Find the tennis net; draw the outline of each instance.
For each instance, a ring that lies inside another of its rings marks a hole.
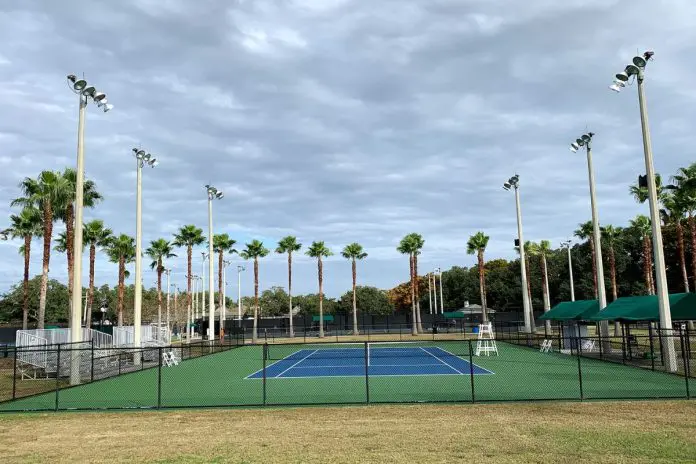
[[[432,357],[434,352],[439,355],[464,356],[469,357],[469,343],[461,341],[403,341],[399,342],[379,341],[375,342],[318,343],[310,344],[280,344],[268,345],[267,352],[267,359],[272,361],[279,360],[300,360],[306,357],[316,358],[375,358],[388,357],[392,358],[409,357]]]

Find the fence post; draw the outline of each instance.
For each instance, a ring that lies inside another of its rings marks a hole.
[[[687,357],[688,357],[687,352],[685,349],[684,334],[680,332],[680,341],[682,354],[685,380],[686,390],[686,398],[690,400],[689,373],[689,367]]]
[[[649,344],[650,348],[651,368],[654,372],[655,368],[655,362],[654,343],[652,331],[650,325],[651,323],[649,322],[648,330]]]
[[[263,406],[266,406],[267,396],[267,381],[266,383],[267,377],[266,368],[268,349],[268,344],[264,344],[262,353],[263,363],[263,368],[262,366],[263,374],[262,380],[263,400]]]
[[[162,347],[159,347],[158,350],[159,359],[158,366],[158,384],[157,405],[157,409],[161,409],[161,402],[162,380]]]
[[[599,349],[599,357],[601,361],[603,358],[603,350],[602,343],[603,345],[601,331],[602,330],[598,331],[597,330]]]
[[[91,372],[90,370],[91,376],[90,381],[93,382],[94,380],[94,339],[92,339],[91,342]]]
[[[62,345],[58,344],[57,355],[57,367],[56,374],[55,391],[56,389],[55,396],[55,411],[58,411],[59,405],[59,380],[60,376],[61,356],[61,346]]]
[[[621,323],[622,329],[622,362],[625,366],[626,362],[626,343],[625,328],[625,324]]]
[[[664,351],[662,347],[664,346],[662,342],[662,328],[660,323],[658,322],[657,326],[658,328],[657,332],[658,336],[658,346],[660,347],[661,359],[661,364],[663,367],[665,366]]]
[[[369,378],[369,346],[368,342],[365,342],[364,345],[365,370],[365,377],[366,399],[366,403],[370,403],[370,399]]]
[[[474,367],[473,358],[473,352],[471,340],[468,340],[469,358],[470,372],[471,394],[471,402],[475,404],[475,389],[474,372],[473,365]]]
[[[577,350],[578,373],[579,377],[580,398],[580,402],[584,400],[583,384],[582,379],[581,361],[582,347],[582,338],[578,337]]]
[[[16,388],[17,366],[17,349],[16,345],[14,351],[13,372],[13,379],[12,396],[12,400],[16,399]]]

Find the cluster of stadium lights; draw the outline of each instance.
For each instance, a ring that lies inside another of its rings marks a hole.
[[[508,181],[503,184],[503,188],[506,190],[510,190],[510,188],[518,188],[519,180],[519,175],[515,174],[515,175],[511,177]]]
[[[647,51],[641,56],[637,56],[633,58],[632,63],[626,66],[624,71],[616,74],[614,81],[608,88],[616,92],[620,92],[625,87],[632,76],[639,76],[642,71],[644,70],[647,63],[653,57],[654,53],[653,51]]]
[[[159,164],[159,161],[155,158],[149,153],[147,153],[143,150],[138,148],[133,148],[132,150],[137,160],[139,160],[139,167],[143,167],[146,165],[153,168]]]
[[[220,199],[224,198],[224,193],[216,188],[206,183],[205,187],[207,190],[209,200],[216,199]]]
[[[112,109],[114,105],[109,104],[105,93],[97,91],[95,87],[87,84],[89,83],[84,79],[79,79],[74,75],[67,75],[67,79],[74,93],[81,95],[84,99],[85,102],[93,101],[94,103],[106,113]]]
[[[573,143],[571,143],[570,150],[575,153],[582,147],[587,146],[589,147],[592,138],[595,134],[593,132],[589,132],[583,135],[579,138]]]

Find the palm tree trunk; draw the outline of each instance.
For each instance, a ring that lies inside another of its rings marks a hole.
[[[323,268],[321,256],[319,256],[318,261],[318,272],[319,294],[319,338],[324,338],[324,331],[323,308]]]
[[[253,324],[252,339],[252,343],[257,343],[258,339],[258,311],[259,305],[258,290],[259,284],[258,259],[256,256],[254,259],[254,313]]]
[[[418,335],[417,324],[417,320],[415,300],[415,296],[414,273],[413,271],[414,267],[414,256],[412,253],[409,255],[410,261],[410,274],[411,292],[412,314],[412,335]]]
[[[680,218],[677,218],[676,227],[677,237],[677,241],[680,264],[684,286],[684,291],[688,293],[689,291],[688,275],[686,266],[684,238],[683,229]]]
[[[289,334],[290,338],[294,338],[293,316],[292,293],[292,252],[288,250],[288,284],[289,306]]]
[[[24,238],[24,268],[23,291],[23,308],[22,325],[24,331],[28,329],[29,296],[29,282],[30,260],[31,235],[26,235]]]
[[[356,260],[354,257],[352,260],[352,296],[353,318],[353,335],[359,335],[357,315],[356,292],[356,279],[357,275],[356,268]]]
[[[96,248],[95,244],[90,244],[89,269],[89,285],[87,299],[86,304],[87,308],[87,312],[86,327],[91,329],[92,315],[92,310],[94,290],[94,278],[95,268]]]
[[[611,280],[613,301],[614,301],[618,298],[618,294],[616,278],[616,268],[615,253],[613,245],[609,245],[609,254],[610,276]],[[621,336],[621,326],[619,321],[614,321],[614,336],[617,337]]]
[[[125,267],[125,259],[122,255],[119,259],[118,298],[118,312],[117,321],[118,327],[123,327],[123,317],[124,295]]]
[[[418,276],[418,266],[417,255],[414,254],[414,287],[416,306],[416,313],[417,329],[419,333],[423,333],[422,323],[421,322],[420,299],[420,293],[419,288],[420,284],[420,280]]]
[[[38,317],[37,326],[38,329],[44,329],[45,323],[45,315],[48,279],[51,243],[53,223],[52,210],[50,203],[47,201],[44,206],[43,216],[44,222],[43,228],[44,232],[42,271]]]
[[[73,204],[68,202],[65,212],[66,238],[66,250],[68,273],[68,297],[69,302],[67,306],[68,310],[68,319],[72,324],[72,298],[74,278],[74,252],[73,248],[74,244],[74,217]]]
[[[162,273],[163,271],[162,260],[163,259],[159,258],[157,264],[157,284],[158,310],[157,319],[158,323],[157,328],[157,339],[160,339],[161,332],[162,316]]]
[[[186,327],[187,341],[190,343],[192,337],[193,329],[191,326],[192,306],[192,246],[188,244],[187,249],[187,316]]]
[[[484,262],[483,249],[478,249],[478,262],[480,293],[481,302],[482,310],[482,322],[487,322],[488,318],[486,301],[485,282],[485,275]]]

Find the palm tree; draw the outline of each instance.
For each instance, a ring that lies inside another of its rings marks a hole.
[[[692,274],[694,279],[693,288],[696,289],[696,221],[693,214],[696,213],[696,162],[689,166],[680,168],[675,176],[672,177],[673,184],[666,187],[675,190],[682,200],[682,204],[688,217],[688,222],[690,233],[692,257]]]
[[[280,254],[287,253],[288,257],[288,284],[289,306],[289,334],[291,338],[294,338],[293,320],[292,287],[292,254],[300,250],[303,245],[297,241],[296,237],[292,236],[286,236],[279,241],[275,251]]]
[[[215,234],[213,237],[213,251],[218,254],[218,307],[221,315],[222,315],[222,309],[224,305],[223,298],[223,284],[224,253],[228,253],[233,254],[238,252],[234,247],[236,241],[230,238],[228,234]],[[221,340],[224,335],[224,329],[221,316],[220,324]]]
[[[587,221],[587,222],[579,224],[579,228],[573,234],[581,240],[586,240],[589,242],[592,259],[593,286],[594,298],[598,299],[597,265],[595,251],[595,245],[593,235],[593,225],[592,221]]]
[[[173,253],[173,244],[162,238],[156,240],[150,242],[150,247],[144,252],[153,260],[150,265],[151,269],[156,269],[157,275],[157,286],[158,308],[158,322],[157,331],[158,337],[162,321],[162,292],[161,288],[162,282],[162,274],[165,269],[164,264],[164,260],[178,256]]]
[[[417,245],[413,240],[413,236],[410,234],[401,239],[397,249],[400,253],[409,255],[411,296],[412,310],[412,335],[418,335],[417,321],[417,317],[415,299],[414,263],[414,255],[417,250]]]
[[[89,245],[90,250],[89,261],[89,285],[86,304],[87,310],[86,326],[90,328],[92,319],[92,308],[94,293],[94,277],[95,273],[96,247],[107,248],[113,236],[112,230],[104,227],[103,220],[94,220],[83,225],[83,238],[85,245]]]
[[[688,274],[686,266],[683,227],[681,221],[687,209],[686,204],[689,200],[677,191],[673,193],[665,195],[663,202],[663,209],[660,211],[665,225],[672,223],[675,225],[677,240],[677,248],[685,292],[689,292]]]
[[[63,221],[66,227],[65,236],[65,252],[67,256],[68,278],[68,289],[69,301],[68,308],[71,308],[74,277],[74,229],[75,225],[74,210],[74,200],[76,192],[77,174],[75,170],[71,168],[67,168],[62,172],[62,177],[66,180],[68,187],[68,201],[65,202],[60,209],[56,209],[55,213],[57,217]],[[101,195],[96,189],[96,185],[92,180],[85,179],[83,185],[83,206],[86,208],[91,208],[104,198]]]
[[[192,299],[192,287],[191,283],[193,274],[192,273],[192,248],[205,242],[202,229],[198,228],[194,225],[185,225],[180,228],[179,232],[175,234],[173,244],[177,247],[186,247],[187,251],[187,314],[188,312],[187,324],[188,328],[188,323],[191,319]],[[189,332],[187,328],[187,340],[190,341]]]
[[[328,257],[334,254],[325,245],[323,241],[314,241],[307,250],[306,255],[317,259],[318,269],[319,300],[319,338],[323,338],[324,336],[323,302],[323,266],[322,257]]]
[[[470,237],[467,243],[467,253],[471,255],[476,254],[478,259],[479,284],[480,288],[480,294],[482,310],[482,321],[487,322],[488,320],[486,294],[485,271],[484,253],[490,238],[490,237],[479,231]]]
[[[638,234],[642,241],[643,267],[646,291],[649,295],[655,294],[652,268],[651,239],[651,235],[652,231],[651,226],[651,222],[649,218],[643,215],[638,215],[636,218],[630,221],[630,228]]]
[[[259,265],[258,260],[268,255],[270,251],[264,247],[263,242],[255,239],[251,242],[246,244],[246,249],[242,251],[241,256],[244,260],[254,259],[254,315],[253,322],[252,343],[256,343],[258,339],[258,329],[259,297]]]
[[[357,316],[356,293],[356,280],[357,276],[356,267],[356,260],[362,260],[368,256],[366,252],[364,252],[363,247],[358,243],[352,243],[345,246],[341,253],[344,258],[351,260],[352,270],[352,294],[353,316],[353,335],[359,335]]]
[[[125,282],[126,274],[126,264],[135,261],[135,239],[125,234],[122,234],[110,240],[107,252],[111,262],[118,263],[119,267],[118,274],[118,301],[117,324],[120,328],[123,324],[123,310]]]
[[[42,271],[37,328],[43,330],[45,322],[46,299],[48,286],[48,277],[53,226],[56,211],[61,211],[64,206],[70,199],[70,190],[67,180],[57,172],[51,171],[42,171],[37,179],[25,178],[19,186],[23,196],[12,201],[11,206],[34,206],[42,212],[43,234],[43,246]]]
[[[421,320],[420,301],[420,284],[419,286],[420,280],[418,274],[418,258],[424,245],[424,239],[419,233],[411,233],[410,235],[414,246],[413,259],[413,273],[414,291],[416,310],[416,319],[417,329],[419,333],[423,332]]]
[[[18,215],[10,215],[10,227],[1,233],[12,238],[20,238],[24,240],[24,244],[22,248],[22,252],[24,256],[23,300],[23,319],[22,326],[23,330],[28,330],[29,296],[29,280],[30,262],[31,242],[33,238],[41,236],[42,228],[42,216],[40,211],[34,207],[30,206],[25,206]]]
[[[620,227],[616,228],[610,225],[601,228],[604,244],[608,247],[609,255],[610,277],[612,289],[612,301],[615,301],[618,297],[616,274],[615,245],[622,235],[622,230]],[[616,337],[621,336],[621,331],[620,322],[616,321],[614,323],[614,336]]]

